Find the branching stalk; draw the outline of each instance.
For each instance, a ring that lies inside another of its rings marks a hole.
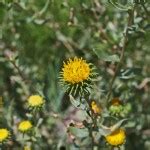
[[[127,26],[125,30],[123,41],[123,45],[120,57],[120,60],[116,67],[116,69],[113,77],[110,83],[109,91],[107,97],[107,102],[108,102],[112,93],[112,88],[118,73],[120,69],[124,59],[125,50],[127,46],[128,40],[128,33],[129,27],[131,27],[133,25],[134,21],[134,15],[135,5],[133,8],[128,10],[128,14],[129,16]]]

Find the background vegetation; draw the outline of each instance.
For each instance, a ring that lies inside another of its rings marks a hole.
[[[1,22],[0,37],[0,95],[3,101],[3,105],[1,109],[0,127],[6,127],[11,130],[12,135],[10,142],[6,145],[7,149],[22,150],[25,144],[17,130],[17,125],[20,120],[25,119],[30,115],[27,109],[26,100],[30,95],[37,94],[44,96],[46,103],[44,108],[38,113],[38,120],[39,126],[37,130],[36,136],[29,140],[33,141],[32,149],[40,150],[55,149],[69,149],[73,150],[79,148],[75,146],[66,132],[68,127],[72,120],[80,122],[85,119],[84,113],[80,110],[74,108],[70,103],[68,95],[62,89],[59,85],[59,74],[64,60],[75,56],[82,57],[96,66],[100,77],[92,93],[91,97],[103,105],[106,94],[109,90],[111,81],[115,73],[115,69],[119,60],[123,43],[123,36],[127,26],[129,15],[124,8],[118,9],[106,0],[28,0],[2,0],[0,3],[0,18]],[[150,36],[149,32],[150,28],[149,19],[149,1],[142,1],[136,4],[132,24],[129,28],[129,32],[128,36],[123,61],[122,59],[121,67],[117,73],[116,78],[112,86],[112,93],[113,97],[119,97],[125,103],[130,103],[132,109],[128,116],[130,119],[126,125],[127,139],[125,148],[129,150],[150,150],[150,68],[149,70],[150,61],[149,40]],[[127,8],[131,6],[132,1],[119,0],[120,3]],[[102,146],[101,149],[107,149]]]

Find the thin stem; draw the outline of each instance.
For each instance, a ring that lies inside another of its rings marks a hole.
[[[91,126],[90,124],[90,128],[88,128],[89,132],[89,136],[91,137],[91,150],[94,150],[94,145],[95,145],[93,136],[92,132],[93,134],[93,127],[96,127],[97,126],[96,122],[96,118],[94,117],[93,113],[87,112],[87,113],[90,117],[92,121]],[[88,102],[89,108],[91,108],[89,99],[89,95],[88,95],[86,96],[85,97],[87,104]],[[93,111],[91,110],[90,110],[91,112]]]
[[[148,10],[144,4],[143,2],[142,4],[141,4],[147,15],[147,18],[149,18],[150,14]]]
[[[18,72],[23,81],[25,81],[25,79],[24,75],[23,75],[21,70],[20,69],[16,64],[14,60],[10,60],[10,61],[15,68]]]
[[[90,136],[92,141],[91,144],[91,150],[94,150],[94,142],[93,133],[92,135],[93,130],[92,125],[89,130],[89,136]]]
[[[124,35],[123,41],[123,45],[120,57],[120,60],[116,67],[116,69],[113,77],[110,83],[109,91],[107,97],[107,102],[108,102],[112,93],[112,88],[118,73],[120,69],[124,59],[125,50],[127,46],[128,40],[128,34],[129,26],[130,28],[132,24],[133,26],[134,18],[134,13],[135,5],[132,10],[130,10],[132,9],[128,10],[128,14],[129,16],[127,25]]]
[[[13,60],[9,59],[10,62],[17,71],[22,80],[25,84],[28,83],[32,83],[32,81],[27,79],[24,75],[22,71],[16,63],[15,60]],[[31,86],[34,91],[37,91],[35,87],[33,85]],[[27,95],[28,95],[28,94],[27,93]]]

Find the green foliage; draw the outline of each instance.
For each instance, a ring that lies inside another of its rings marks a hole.
[[[44,1],[36,0],[0,0],[0,101],[0,122],[0,128],[6,128],[10,130],[12,135],[9,141],[4,146],[0,145],[4,150],[11,149],[20,150],[27,144],[34,150],[60,149],[64,147],[72,150],[81,148],[86,149],[91,145],[91,138],[93,133],[95,146],[101,149],[106,149],[106,145],[103,137],[99,130],[103,131],[102,124],[106,127],[110,127],[123,118],[129,118],[122,126],[126,128],[127,138],[127,142],[123,147],[129,150],[150,150],[150,130],[149,132],[150,116],[149,102],[150,94],[150,71],[149,67],[150,61],[149,41],[150,37],[149,30],[150,8],[148,0],[85,0],[48,0]],[[99,76],[90,92],[89,97],[69,97],[61,88],[59,84],[59,76],[64,60],[75,56],[82,57],[96,66]],[[45,100],[45,104],[44,108],[35,114],[27,108],[27,100],[29,96],[35,94],[40,94]],[[95,116],[99,129],[93,126],[91,117],[89,111],[93,116],[90,105],[84,101],[88,100],[94,100],[102,106],[104,112],[99,116]],[[31,119],[35,127],[31,136],[18,133],[17,126],[20,120]],[[108,108],[108,102],[115,97],[119,97],[124,105],[116,108],[112,106]],[[73,120],[74,126],[68,126]],[[124,54],[121,53],[124,48]],[[66,132],[67,128],[70,133]]]

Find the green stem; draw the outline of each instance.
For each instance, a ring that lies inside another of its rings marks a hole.
[[[10,60],[10,61],[14,67],[18,72],[23,81],[27,81],[26,80],[23,74],[22,73],[22,72],[19,67],[20,66],[17,66],[16,62],[14,60]]]
[[[92,134],[93,130],[92,123],[91,126],[89,130],[89,135],[91,138],[91,150],[94,150],[94,139]]]
[[[97,125],[95,119],[96,119],[93,114],[94,113],[87,112],[87,113],[90,117],[92,121],[92,122],[89,128],[88,127],[89,133],[90,138],[91,136],[91,150],[94,150],[94,140],[92,132],[93,134],[93,126],[96,127]],[[88,95],[86,96],[85,97],[87,104],[88,102],[89,108],[91,108],[89,99],[89,95]],[[91,112],[93,111],[91,110],[90,110]]]

